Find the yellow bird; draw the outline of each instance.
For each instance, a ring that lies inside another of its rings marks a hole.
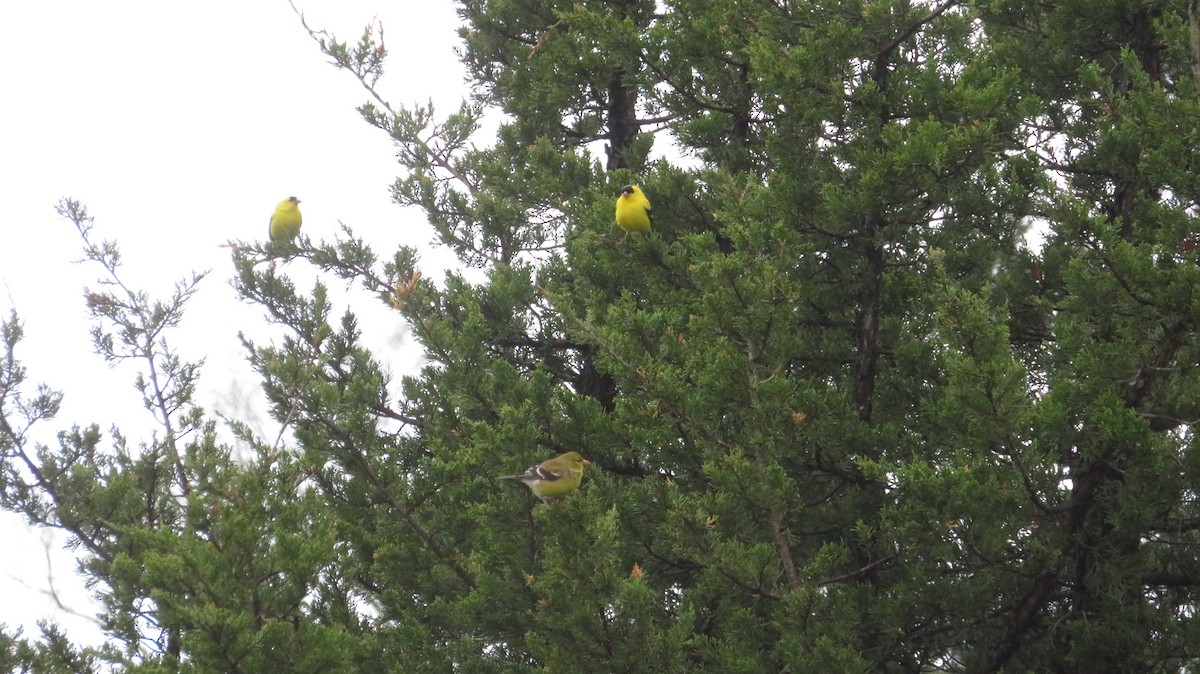
[[[269,236],[272,241],[284,240],[290,241],[296,238],[299,234],[302,222],[302,216],[298,207],[300,200],[293,196],[280,202],[276,207],[274,212],[269,221]]]
[[[520,481],[530,488],[534,495],[541,499],[544,505],[549,497],[564,496],[578,489],[581,482],[584,467],[591,462],[572,450],[530,468],[521,474],[503,476],[498,479]]]
[[[623,188],[616,202],[615,220],[618,227],[628,234],[632,232],[649,233],[652,224],[651,215],[651,204],[638,186],[628,185]]]

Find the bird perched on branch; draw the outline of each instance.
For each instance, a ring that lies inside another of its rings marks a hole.
[[[530,488],[534,495],[541,499],[544,504],[548,502],[548,498],[564,496],[578,489],[581,482],[584,467],[591,463],[576,452],[570,451],[531,467],[522,474],[502,476],[499,479],[520,481]]]
[[[275,241],[283,240],[290,241],[298,236],[302,222],[302,217],[298,205],[301,201],[296,197],[292,196],[278,203],[269,222],[269,234],[270,240]]]
[[[649,233],[652,224],[651,215],[652,209],[649,201],[639,187],[635,185],[627,185],[623,189],[616,202],[615,220],[618,227],[623,230],[626,234],[622,241],[632,232]]]

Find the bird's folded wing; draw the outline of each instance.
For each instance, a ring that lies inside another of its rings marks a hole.
[[[527,479],[535,479],[545,481],[553,481],[563,478],[562,474],[556,473],[543,466],[539,465],[531,468],[524,474]]]

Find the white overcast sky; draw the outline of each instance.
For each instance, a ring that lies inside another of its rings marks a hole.
[[[264,325],[257,308],[240,303],[229,284],[231,268],[226,240],[265,238],[268,217],[277,201],[292,194],[303,200],[304,232],[315,240],[332,236],[343,221],[385,255],[401,242],[428,250],[421,265],[428,278],[452,263],[448,255],[427,246],[433,236],[421,213],[392,205],[388,189],[398,170],[388,138],[362,121],[354,109],[368,98],[352,75],[333,69],[303,28],[286,0],[210,0],[203,2],[42,0],[0,3],[0,100],[0,311],[18,310],[27,334],[17,353],[29,370],[30,384],[44,382],[68,395],[61,416],[36,437],[47,442],[74,423],[119,426],[137,440],[145,437],[146,417],[132,383],[137,371],[126,364],[111,370],[92,353],[82,291],[95,284],[99,269],[72,263],[81,256],[75,228],[55,214],[54,205],[64,195],[82,201],[96,219],[96,237],[116,240],[122,249],[127,282],[162,298],[191,271],[212,269],[180,330],[169,338],[186,359],[207,358],[198,396],[203,407],[250,421],[272,439],[277,429],[262,413],[257,384],[241,360],[238,331],[265,342],[277,334]],[[311,25],[353,42],[376,16],[382,22],[390,55],[381,93],[395,105],[433,100],[445,114],[466,94],[462,68],[455,56],[457,18],[450,0],[295,0]],[[5,552],[0,557],[0,622],[36,635],[35,620],[58,619],[77,637],[94,644],[100,637],[95,625],[55,608],[47,578],[71,611],[95,614],[60,542],[6,514],[0,520]],[[368,341],[397,360],[394,371],[409,371],[416,358],[398,318],[368,302]]]

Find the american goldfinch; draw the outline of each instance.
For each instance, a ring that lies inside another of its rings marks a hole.
[[[639,187],[632,185],[626,185],[616,202],[615,222],[627,235],[632,232],[649,233],[652,224],[651,215],[651,204]]]
[[[531,467],[522,474],[502,476],[500,479],[520,481],[530,488],[534,495],[540,498],[546,504],[548,497],[556,497],[563,496],[579,488],[584,467],[590,463],[577,452],[570,451]]]
[[[298,205],[301,201],[293,196],[279,202],[269,222],[269,236],[272,241],[284,240],[289,241],[295,239],[301,229],[302,217]]]

